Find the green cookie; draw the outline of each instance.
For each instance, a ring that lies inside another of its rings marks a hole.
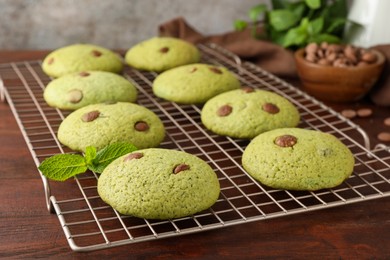
[[[44,99],[50,106],[68,110],[74,110],[83,107],[87,105],[105,102],[135,102],[137,98],[137,91],[134,85],[120,75],[109,72],[99,71],[89,71],[85,72],[80,72],[69,74],[53,80],[46,87],[44,91]]]
[[[178,67],[164,72],[157,76],[153,83],[153,91],[155,95],[161,98],[183,104],[200,104],[221,93],[231,90],[240,88],[240,83],[236,77],[227,69],[223,67],[206,64],[201,64],[197,63]]]
[[[242,162],[244,168],[251,176],[260,182],[270,187],[277,189],[300,190],[317,190],[325,188],[331,188],[340,184],[352,174],[354,166],[354,157],[350,150],[334,136],[329,134],[317,131],[294,128],[287,128],[283,129],[277,129],[261,134],[251,141],[243,153]]]
[[[60,48],[47,55],[43,62],[42,67],[43,71],[48,75],[52,77],[59,77],[70,73],[94,70],[103,71],[107,71],[115,73],[121,72],[123,68],[123,64],[120,56],[105,48],[90,44],[75,44]]]
[[[156,147],[163,141],[165,134],[164,126],[158,116],[148,109],[144,107],[130,103],[121,102],[114,104],[95,104],[80,108],[67,116],[60,125],[58,131],[58,138],[61,143],[76,151],[84,151],[87,146],[94,146],[99,150],[110,144],[117,142],[127,142],[131,143],[140,149],[152,147]]]
[[[202,109],[201,114],[201,119],[206,128],[217,134],[237,138],[253,138],[259,134],[273,129],[287,127],[294,127],[298,125],[300,118],[299,112],[292,103],[280,95],[267,91],[261,90],[257,90],[250,88],[241,88],[243,89],[229,91],[221,94],[209,100]]]
[[[127,64],[137,69],[142,70],[160,72],[182,65],[199,62],[200,58],[200,51],[192,44],[181,39],[166,37],[156,37],[137,44],[128,50],[125,56],[125,60]]]
[[[124,156],[117,159],[108,166],[99,177],[98,182],[98,192],[102,199],[120,213],[148,219],[168,219],[188,216],[209,208],[217,201],[220,191],[220,186],[216,175],[212,169],[206,162],[195,156],[184,152],[172,150],[154,148],[137,151]]]

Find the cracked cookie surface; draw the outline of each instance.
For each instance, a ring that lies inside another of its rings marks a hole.
[[[188,216],[209,208],[217,201],[220,191],[220,187],[217,176],[209,165],[201,159],[191,154],[180,151],[155,148],[139,150],[121,157],[110,164],[103,172],[98,180],[98,193],[104,201],[123,214],[149,219],[168,219]]]
[[[267,186],[277,189],[300,190],[316,190],[334,187],[340,184],[352,174],[354,166],[354,157],[350,150],[340,141],[333,135],[313,130],[294,128],[284,128],[266,132],[253,139],[243,152],[242,163],[245,170],[254,178]]]

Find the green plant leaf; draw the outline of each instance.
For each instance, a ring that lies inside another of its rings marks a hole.
[[[76,154],[59,154],[48,158],[43,161],[38,168],[44,176],[50,179],[58,181],[63,181],[74,176],[78,174],[83,173],[87,170],[86,160],[83,156]]]
[[[330,24],[326,30],[324,31],[329,34],[338,33],[341,29],[341,31],[343,30],[345,25],[347,21],[347,19],[343,18],[335,18],[337,19],[332,19]]]
[[[95,159],[96,155],[97,152],[95,147],[91,146],[87,146],[89,147],[86,147],[85,154],[85,159],[87,163],[87,164],[91,164],[94,159]]]
[[[346,18],[348,14],[348,6],[346,0],[333,0],[327,7],[327,8],[329,12],[329,17],[334,18]]]
[[[308,27],[308,33],[311,35],[315,35],[321,33],[323,29],[324,24],[324,20],[323,17],[318,17],[318,18],[313,20],[309,22]]]
[[[274,10],[279,9],[284,9],[288,8],[289,4],[290,4],[290,0],[273,0],[271,1],[272,7]]]
[[[338,41],[342,38],[348,12],[347,5],[347,0],[271,0],[272,9],[268,10],[262,5],[254,6],[249,12],[249,16],[253,22],[258,21],[261,14],[264,13],[264,30],[266,39],[285,47],[293,49],[308,44],[313,39],[317,41],[321,39],[328,42],[333,42]],[[252,28],[252,37],[259,38],[255,25]],[[244,28],[244,26],[236,26],[236,28]],[[245,24],[246,29],[250,25]]]
[[[250,9],[248,15],[251,21],[253,22],[257,22],[259,19],[259,17],[267,11],[267,6],[264,4],[260,4],[255,6],[251,8]]]
[[[321,0],[305,0],[307,6],[308,6],[312,9],[317,9],[321,7]]]
[[[287,48],[287,47],[296,46],[302,46],[306,44],[307,40],[309,37],[308,30],[309,22],[307,18],[303,18],[299,26],[296,27],[289,30],[286,35],[284,39],[283,46]]]
[[[269,37],[271,40],[273,42],[281,46],[283,46],[285,40],[286,33],[285,31],[279,32],[270,28],[270,30],[268,32]]]
[[[235,20],[234,23],[234,29],[237,31],[242,31],[246,29],[248,25],[249,24],[245,21],[241,20]]]
[[[120,143],[115,143],[107,146],[101,150],[97,152],[96,156],[91,165],[88,165],[88,169],[89,169],[97,173],[102,173],[105,168],[113,161],[118,158],[124,155],[132,152],[137,150],[137,148],[133,145],[129,143],[122,142]]]
[[[340,43],[341,41],[339,37],[335,36],[330,34],[322,33],[323,34],[315,35],[311,37],[310,38],[309,42],[314,42],[319,43],[323,42],[334,43]]]
[[[294,2],[296,3],[292,3],[288,6],[288,10],[292,11],[299,20],[303,18],[308,9],[304,2]]]
[[[274,10],[270,12],[269,13],[269,21],[272,27],[277,31],[281,31],[286,30],[296,25],[296,24],[299,20],[299,19],[292,11],[288,10]]]

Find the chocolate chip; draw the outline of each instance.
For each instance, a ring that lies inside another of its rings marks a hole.
[[[192,67],[190,71],[188,72],[193,73],[198,70],[196,69],[198,68],[194,67],[193,68]]]
[[[102,54],[100,51],[96,50],[92,50],[92,55],[96,57],[100,57]]]
[[[143,132],[148,130],[149,129],[149,125],[145,122],[143,121],[140,121],[136,122],[134,126],[135,130]]]
[[[390,142],[390,132],[382,132],[377,135],[378,140],[385,142]]]
[[[209,69],[213,72],[217,74],[222,74],[223,73],[222,70],[218,69],[220,68],[214,67],[209,67]]]
[[[67,100],[71,103],[75,104],[80,102],[82,100],[83,96],[83,94],[81,90],[77,89],[74,89],[70,90],[67,94]]]
[[[277,106],[271,103],[265,103],[262,107],[263,110],[271,114],[277,114],[280,110]]]
[[[221,117],[224,117],[229,115],[229,113],[230,115],[233,109],[230,105],[224,105],[220,107],[217,111],[217,115]]]
[[[355,117],[356,117],[357,114],[355,110],[349,109],[344,109],[346,110],[342,110],[341,113],[344,117],[351,119]]]
[[[281,147],[290,147],[294,146],[297,142],[297,138],[291,135],[284,135],[276,138],[274,142],[275,144]]]
[[[99,117],[100,113],[100,112],[95,110],[84,114],[81,118],[82,121],[85,122],[89,122],[93,121],[97,118]]]
[[[54,63],[54,58],[52,57],[48,59],[47,64],[50,65]]]
[[[250,93],[255,91],[253,88],[249,87],[242,87],[244,88],[240,88],[246,93]]]
[[[90,73],[83,71],[84,72],[80,72],[79,75],[79,76],[83,77],[87,77],[91,74]]]
[[[371,116],[373,112],[372,109],[368,108],[362,108],[358,110],[357,111],[357,115],[360,117],[367,117]]]
[[[138,152],[134,153],[132,153],[126,156],[123,161],[125,162],[128,161],[135,159],[139,159],[143,157],[143,154]]]
[[[385,124],[383,125],[390,126],[390,117],[386,117],[388,118],[385,118],[383,122]]]
[[[173,169],[173,173],[175,174],[179,174],[177,173],[190,169],[190,166],[186,164],[180,164],[174,167],[176,168]]]
[[[168,47],[164,47],[159,50],[161,53],[166,53],[170,50],[169,49]]]

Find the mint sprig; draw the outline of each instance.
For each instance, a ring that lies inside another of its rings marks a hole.
[[[304,46],[312,42],[322,43],[320,42],[337,43],[341,41],[344,31],[344,26],[347,22],[348,9],[346,0],[335,0],[331,1],[317,0],[271,0],[271,8],[264,4],[261,4],[251,7],[248,13],[249,21],[239,19],[234,21],[235,30],[242,31],[249,27],[252,32],[252,36],[257,39],[267,39],[286,48],[294,49]],[[258,30],[259,25],[263,26],[264,30]]]
[[[50,179],[58,181],[64,181],[72,177],[87,171],[88,169],[97,173],[102,173],[105,168],[114,160],[137,149],[134,145],[122,142],[111,144],[98,151],[92,146],[87,147],[84,156],[79,154],[57,154],[46,159],[40,164],[38,168],[44,176]]]
[[[89,169],[95,172],[100,173],[113,161],[121,156],[132,152],[138,149],[134,145],[127,143],[114,143],[104,148],[95,154],[97,155],[92,159],[92,164],[89,165]]]

